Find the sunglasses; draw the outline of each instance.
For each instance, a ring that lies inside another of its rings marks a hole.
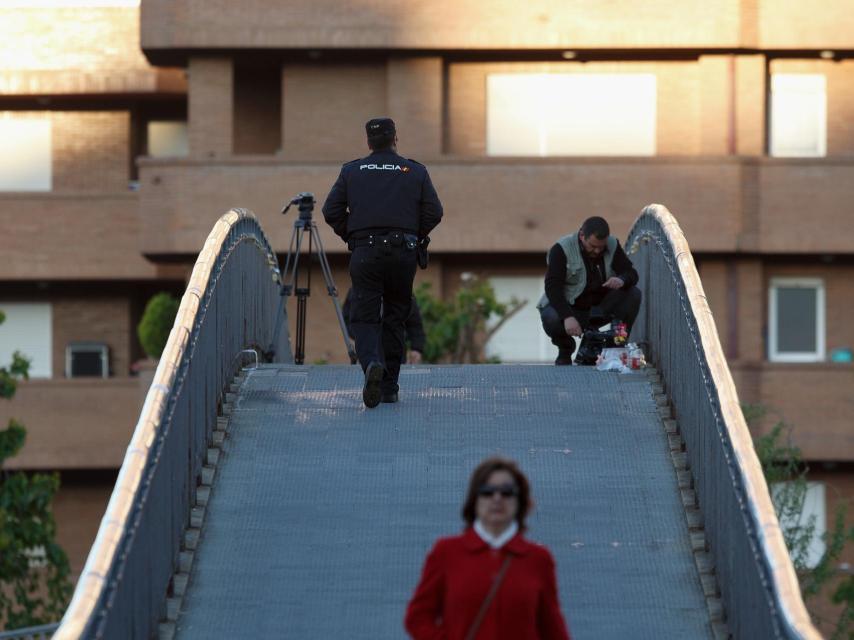
[[[478,490],[477,495],[483,497],[491,497],[497,493],[498,493],[504,498],[517,497],[519,492],[518,488],[512,485],[502,485],[498,486],[492,485],[482,485]]]

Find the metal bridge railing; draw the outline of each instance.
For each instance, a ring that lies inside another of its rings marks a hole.
[[[197,260],[130,443],[104,518],[69,606],[53,638],[149,638],[156,633],[158,621],[164,616],[167,588],[176,567],[184,529],[188,524],[191,504],[224,391],[238,367],[240,352],[250,347],[264,353],[273,339],[281,282],[277,259],[252,212],[232,209],[216,223]],[[279,361],[291,360],[286,323],[275,346]]]
[[[654,204],[644,208],[625,241],[640,276],[644,300],[631,338],[647,343],[652,360],[660,370],[680,426],[704,519],[705,532],[714,559],[729,629],[735,638],[820,638],[804,606],[799,586],[723,353],[713,319],[687,242],[674,216],[663,206]]]
[[[0,640],[46,640],[50,639],[59,626],[59,623],[47,624],[7,631],[0,631]]]

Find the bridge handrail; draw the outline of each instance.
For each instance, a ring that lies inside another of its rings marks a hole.
[[[0,640],[47,640],[51,638],[53,634],[59,626],[59,623],[51,623],[47,624],[2,631],[0,631]]]
[[[183,530],[187,525],[192,499],[223,390],[239,365],[235,357],[247,346],[268,347],[272,338],[281,282],[277,259],[252,212],[233,208],[216,222],[197,259],[121,467],[109,504],[71,601],[53,638],[152,637],[164,612],[168,585],[177,563]],[[277,352],[279,361],[290,357],[287,325],[281,331]],[[238,266],[226,269],[231,259]],[[124,587],[119,595],[117,586],[124,582]]]
[[[775,638],[821,639],[804,606],[799,585],[720,343],[715,324],[687,241],[675,218],[663,205],[651,204],[640,213],[625,242],[638,270],[644,293],[643,306],[632,336],[646,343],[662,375],[677,416],[686,447],[723,598],[729,629],[735,638]]]

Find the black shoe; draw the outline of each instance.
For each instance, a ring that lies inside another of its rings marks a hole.
[[[560,348],[557,357],[555,361],[555,365],[560,366],[572,365],[572,359],[573,349],[566,349]]]
[[[379,362],[373,361],[367,367],[365,373],[365,380],[363,388],[363,402],[369,408],[374,408],[381,402],[381,392],[380,385],[383,375],[383,367]]]
[[[398,392],[383,392],[380,400],[384,403],[396,403],[399,401]]]

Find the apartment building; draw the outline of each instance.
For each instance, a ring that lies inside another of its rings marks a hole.
[[[179,136],[170,135],[171,128],[186,121],[186,77],[183,69],[160,69],[149,65],[139,46],[139,7],[107,3],[10,2],[0,4],[0,307],[8,318],[0,328],[0,363],[6,365],[16,349],[32,358],[30,382],[20,385],[14,401],[0,403],[0,426],[13,416],[28,427],[28,440],[21,454],[5,464],[6,468],[60,470],[63,485],[55,505],[60,541],[70,555],[75,575],[81,568],[96,532],[139,412],[141,391],[133,366],[143,355],[136,337],[136,327],[147,299],[157,291],[182,292],[187,266],[150,261],[141,253],[137,156],[163,153],[165,145],[179,146]]]
[[[549,361],[555,357],[532,306],[541,294],[545,250],[589,215],[604,215],[621,239],[644,204],[662,202],[677,216],[690,244],[743,402],[763,404],[771,414],[757,433],[778,417],[789,423],[811,469],[810,511],[824,530],[837,504],[850,504],[854,489],[854,226],[854,14],[845,0],[807,4],[760,0],[612,2],[471,0],[398,3],[381,0],[209,3],[198,0],[142,0],[141,7],[0,9],[0,29],[13,35],[0,41],[0,139],[13,144],[0,158],[0,218],[3,222],[0,303],[16,330],[14,346],[0,338],[0,357],[15,346],[33,354],[36,379],[21,388],[14,409],[30,428],[31,442],[16,464],[24,468],[84,469],[116,469],[138,405],[138,384],[129,369],[140,354],[133,331],[146,298],[156,290],[177,290],[214,221],[232,205],[254,210],[279,253],[287,251],[294,219],[279,215],[282,203],[302,190],[316,193],[318,225],[340,289],[348,288],[346,248],[324,224],[318,210],[342,162],[366,154],[363,122],[387,114],[397,121],[401,154],[426,163],[446,207],[446,218],[433,235],[431,268],[417,275],[442,296],[453,292],[465,271],[490,279],[500,297],[528,300],[528,305],[493,338],[488,351],[506,361]],[[330,302],[316,270],[308,310],[307,361],[346,361]],[[109,348],[107,378],[69,378],[64,364],[70,344],[101,343]],[[86,499],[105,502],[108,483],[102,478]]]

